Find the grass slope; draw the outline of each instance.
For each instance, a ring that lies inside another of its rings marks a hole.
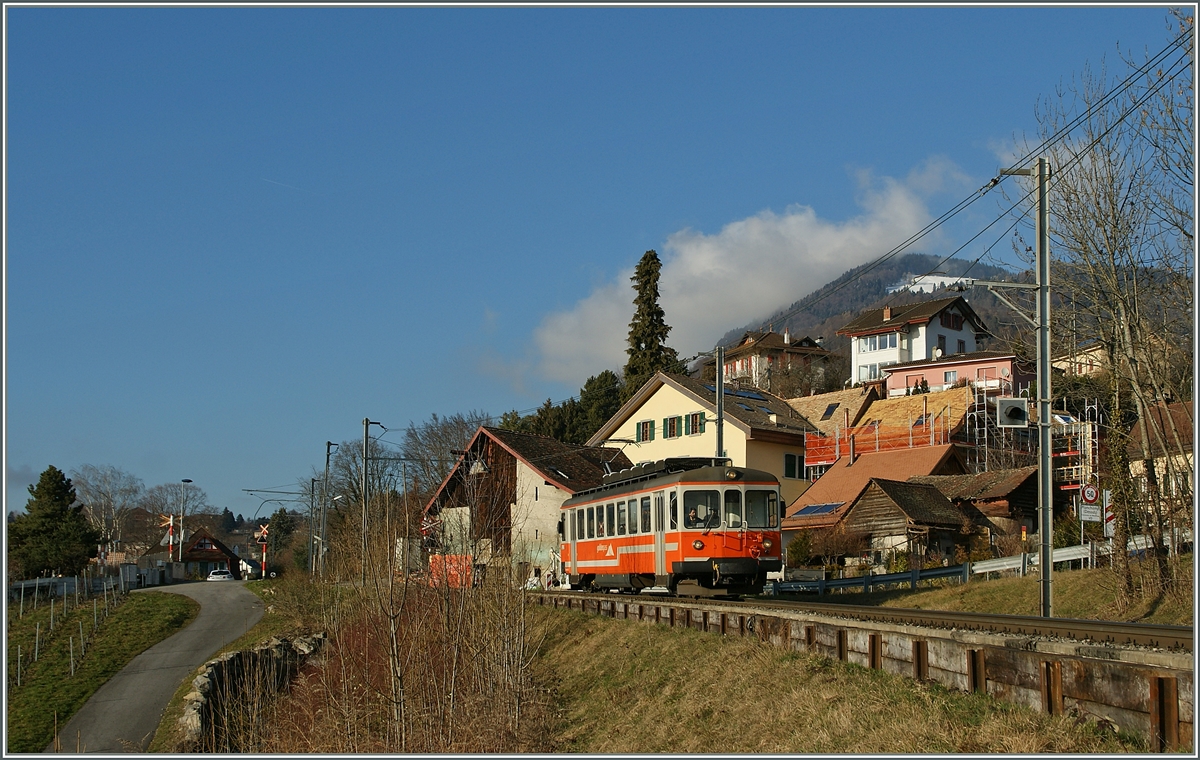
[[[1126,753],[1146,750],[1139,738],[1114,734],[1068,718],[1055,718],[979,695],[953,692],[940,686],[808,655],[782,651],[756,640],[732,638],[641,623],[538,608],[536,614],[549,631],[538,662],[544,682],[553,683],[559,708],[548,751],[579,753],[1061,753]]]
[[[131,594],[103,620],[93,634],[93,610],[90,604],[62,616],[56,614],[54,635],[48,636],[49,608],[44,604],[32,613],[27,606],[24,618],[10,605],[8,637],[8,663],[16,662],[18,644],[23,658],[21,685],[16,686],[15,669],[11,667],[7,695],[7,752],[41,752],[53,739],[56,725],[61,726],[108,680],[140,653],[185,627],[199,613],[199,604],[183,595],[162,593]],[[42,636],[38,661],[30,664],[36,623],[41,623]],[[80,654],[79,622],[90,639],[84,656]],[[71,674],[72,637],[77,670]]]
[[[1052,578],[1052,599],[1055,618],[1097,619],[1180,625],[1193,625],[1192,579],[1189,574],[1184,592],[1170,594],[1153,590],[1152,584],[1142,582],[1141,569],[1135,566],[1135,594],[1124,607],[1118,604],[1117,577],[1107,568],[1055,572]],[[981,612],[1036,616],[1040,614],[1040,584],[1036,575],[991,580],[973,579],[965,585],[955,581],[934,581],[943,585],[911,591],[905,587],[865,594],[859,591],[788,596],[813,601],[955,611]],[[1185,555],[1183,563],[1190,573],[1193,557]]]

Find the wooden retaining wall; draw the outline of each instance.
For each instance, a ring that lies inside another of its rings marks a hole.
[[[692,604],[685,600],[546,594],[535,596],[541,605],[726,635],[753,636],[781,648],[805,652],[937,683],[963,691],[980,692],[1051,714],[1080,713],[1147,736],[1155,751],[1174,751],[1193,748],[1194,706],[1193,656],[1189,654],[1040,639],[1032,637],[933,628],[826,617],[803,611],[753,611],[737,605]]]

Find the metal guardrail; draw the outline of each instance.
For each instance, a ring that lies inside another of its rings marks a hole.
[[[863,576],[849,578],[775,582],[770,593],[816,592],[823,595],[826,590],[853,588],[861,588],[868,593],[874,587],[908,583],[911,588],[915,589],[919,581],[937,578],[960,578],[965,584],[973,574],[1018,570],[1023,577],[1031,567],[1039,566],[1040,558],[1038,552],[1030,552],[989,560],[970,562],[948,567],[938,567],[888,574],[867,574]],[[1052,561],[1056,563],[1088,559],[1093,561],[1097,558],[1112,553],[1112,539],[1105,542],[1091,542],[1082,545],[1054,548],[1052,554]],[[1151,538],[1145,535],[1139,535],[1130,539],[1127,544],[1128,551],[1142,551],[1152,545]],[[1191,543],[1191,530],[1180,532],[1179,543]],[[1173,543],[1170,536],[1163,536],[1168,546]]]

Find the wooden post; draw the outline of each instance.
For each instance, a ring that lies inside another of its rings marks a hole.
[[[882,669],[882,643],[881,634],[875,633],[869,634],[869,667],[873,669]]]
[[[985,650],[968,650],[968,680],[970,691],[982,693],[986,693],[986,673]]]
[[[919,681],[923,681],[928,679],[928,641],[918,639],[912,641],[913,653],[913,678]]]
[[[848,632],[844,629],[839,629],[837,632],[837,658],[841,661],[846,661],[848,657]]]
[[[817,645],[815,629],[815,625],[807,625],[805,628],[805,639],[806,649],[808,652],[815,653]]]
[[[1051,715],[1062,715],[1064,711],[1062,683],[1061,661],[1042,661],[1041,666],[1041,692],[1043,708],[1045,712]]]
[[[1153,677],[1149,678],[1150,698],[1150,714],[1151,744],[1154,751],[1161,752],[1173,752],[1177,750],[1179,741],[1178,730],[1178,704],[1177,681],[1174,677]]]

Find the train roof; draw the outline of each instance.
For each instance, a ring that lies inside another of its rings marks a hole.
[[[653,480],[664,486],[676,483],[726,481],[733,483],[742,483],[748,480],[778,482],[777,477],[766,471],[733,466],[728,458],[707,458],[686,457],[667,459],[638,465],[605,476],[603,485],[577,493],[563,503],[564,507],[609,496],[614,496],[644,489],[647,482]],[[726,473],[732,469],[738,473],[736,480],[729,480]]]

